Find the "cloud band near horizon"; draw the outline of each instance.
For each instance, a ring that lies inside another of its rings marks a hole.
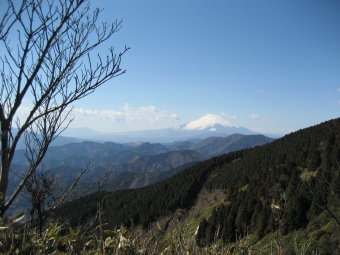
[[[152,105],[134,107],[126,103],[123,107],[121,111],[109,110],[88,109],[82,108],[74,108],[72,112],[72,116],[76,120],[93,118],[93,119],[97,118],[115,121],[119,122],[130,121],[147,121],[153,123],[159,121],[169,121],[171,122],[179,120],[179,116],[174,113],[169,113],[165,110],[159,109]]]

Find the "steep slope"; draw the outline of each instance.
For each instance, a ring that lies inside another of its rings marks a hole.
[[[123,224],[129,227],[133,221],[134,224],[139,224],[146,226],[156,218],[156,217],[167,214],[179,208],[189,208],[196,195],[202,187],[211,170],[210,162],[200,163],[181,172],[166,180],[153,185],[138,189],[122,190],[111,192],[104,192],[99,199],[104,199],[104,219],[111,227]],[[97,195],[92,194],[73,201],[64,205],[55,213],[60,217],[69,219],[71,224],[84,224],[96,214]]]
[[[247,233],[255,233],[259,239],[272,231],[278,231],[284,236],[294,231],[305,228],[317,220],[322,213],[335,216],[328,217],[328,221],[321,223],[319,227],[328,222],[339,226],[339,219],[340,177],[339,159],[340,155],[340,120],[338,119],[320,125],[302,130],[287,136],[268,145],[249,150],[243,154],[242,159],[222,168],[217,171],[215,176],[206,183],[206,187],[211,190],[220,189],[225,190],[227,195],[226,204],[216,208],[210,218],[202,220],[198,233],[197,240],[200,245],[210,245],[216,238],[216,232],[219,225],[220,227],[217,237],[227,242],[233,242]],[[339,240],[339,236],[335,236],[329,231],[326,238]],[[328,244],[331,246],[338,241],[334,240]],[[314,243],[318,245],[324,247],[325,243]]]
[[[156,183],[168,178],[185,169],[197,163],[196,161],[184,164],[166,171],[156,171],[152,172],[148,171],[139,172],[133,171],[126,171],[120,172],[109,177],[105,186],[109,189],[113,187],[120,187],[124,189],[134,189],[139,188]]]
[[[233,242],[249,233],[256,234],[257,240],[274,231],[278,231],[283,235],[287,235],[298,229],[311,228],[312,224],[315,231],[329,224],[334,225],[339,218],[340,176],[339,172],[340,144],[340,118],[293,133],[264,146],[231,153],[202,162],[162,182],[141,189],[102,193],[101,196],[104,200],[103,220],[108,223],[108,227],[123,224],[128,226],[132,223],[147,226],[160,216],[170,214],[179,208],[188,209],[193,205],[198,194],[202,189],[215,190],[224,190],[227,199],[214,209],[210,217],[202,219],[196,238],[198,244],[202,246],[211,244],[215,240],[219,239],[225,242]],[[74,201],[66,205],[57,212],[59,216],[68,218],[74,224],[82,224],[92,217],[96,211],[96,195],[91,195]],[[312,239],[315,249],[322,249],[327,246],[332,252],[322,254],[335,254],[338,237],[329,227],[329,231],[318,232],[318,240]],[[318,223],[319,218],[325,219]]]

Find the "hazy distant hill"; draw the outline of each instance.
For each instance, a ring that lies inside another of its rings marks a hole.
[[[212,137],[201,140],[197,140],[185,141],[169,144],[152,143],[146,142],[135,145],[110,142],[101,143],[88,141],[68,144],[60,146],[50,147],[45,156],[43,162],[45,168],[56,168],[60,166],[74,167],[77,168],[85,165],[90,161],[92,166],[109,166],[123,164],[135,157],[143,155],[148,156],[156,155],[172,151],[181,151],[190,150],[195,151],[207,158],[242,149],[264,144],[274,140],[270,138],[262,135],[245,135],[236,134],[226,137]],[[18,150],[15,155],[14,160],[14,164],[24,165],[26,161],[24,150]]]
[[[196,142],[190,141],[186,141],[170,144],[149,143],[133,144],[121,144],[110,142],[101,143],[93,142],[86,142],[67,144],[62,146],[50,147],[47,152],[43,161],[43,165],[45,169],[51,169],[62,181],[67,182],[71,180],[90,162],[90,166],[83,178],[85,182],[98,180],[106,170],[113,174],[124,172],[163,172],[179,166],[193,162],[201,161],[211,157],[232,151],[252,147],[270,142],[274,139],[259,135],[244,135],[236,134],[226,137],[212,137]],[[18,166],[15,168],[23,172],[26,163],[25,152],[23,149],[16,152],[13,163]]]
[[[195,151],[187,150],[182,150],[180,151],[173,151],[161,154],[151,156],[139,155],[132,158],[124,163],[119,165],[112,168],[113,171],[118,172],[130,171],[131,172],[141,172],[145,171],[153,173],[154,172],[161,172],[166,171],[191,162],[198,162],[207,159],[207,158],[203,156],[199,153]]]
[[[154,130],[131,131],[127,132],[103,133],[87,129],[76,129],[70,129],[65,131],[64,135],[73,136],[84,139],[83,138],[101,141],[111,141],[124,143],[140,141],[149,142],[155,142],[168,143],[182,140],[201,139],[213,136],[225,136],[237,133],[246,135],[255,134],[256,133],[246,128],[237,126],[232,124],[223,116],[216,114],[208,114],[204,116],[179,127]]]
[[[275,139],[262,135],[250,135],[234,134],[229,136],[223,137],[209,137],[202,140],[195,141],[184,141],[167,144],[167,148],[175,150],[192,150],[196,151],[209,158],[212,157],[228,153],[234,151],[266,144],[271,142],[275,140]]]
[[[45,170],[51,170],[57,177],[61,185],[66,186],[72,182],[75,176],[82,171],[85,166],[90,162],[90,166],[80,182],[80,190],[83,192],[92,192],[96,189],[94,184],[98,182],[106,171],[108,175],[105,184],[105,189],[110,189],[124,184],[124,187],[141,187],[169,177],[179,171],[183,165],[186,165],[201,161],[213,156],[234,150],[243,148],[247,148],[272,141],[271,139],[264,136],[255,136],[233,135],[230,137],[216,137],[194,142],[195,140],[179,142],[170,144],[149,143],[127,144],[121,144],[110,142],[101,143],[95,142],[84,142],[68,144],[62,146],[50,147],[46,154],[42,164]],[[20,180],[17,178],[25,169],[26,159],[24,150],[18,150],[15,155],[14,160],[14,164],[12,168],[15,174],[11,175],[10,182],[10,186],[14,186]]]
[[[77,167],[91,162],[91,165],[109,165],[122,163],[130,159],[135,156],[142,155],[154,155],[170,151],[165,146],[158,144],[143,143],[137,146],[126,145],[110,142],[101,143],[95,142],[82,142],[80,143],[74,143],[56,147],[50,147],[45,156],[43,161],[45,168],[54,168],[61,165],[65,165],[69,167]],[[25,150],[19,150],[14,157],[14,162],[20,164],[25,164]]]
[[[198,152],[205,156],[210,157],[216,156],[239,150],[246,148],[250,148],[272,142],[274,139],[267,137],[263,135],[248,135],[235,134],[225,137],[210,137],[196,143],[190,146],[189,148]]]
[[[62,146],[66,144],[74,143],[78,143],[83,141],[86,140],[90,140],[88,139],[78,138],[67,136],[61,136],[63,135],[56,137],[57,138],[53,141],[52,142],[50,146],[52,147],[57,146]],[[16,149],[19,150],[24,149],[26,148],[24,136],[22,136],[19,140]],[[12,132],[14,136],[17,132],[17,128],[13,128]]]

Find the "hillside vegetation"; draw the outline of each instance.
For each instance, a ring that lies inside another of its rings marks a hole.
[[[145,254],[206,254],[340,254],[340,230],[340,119],[336,119],[293,133],[266,145],[234,152],[195,164],[167,179],[155,184],[137,189],[115,190],[94,193],[66,203],[56,211],[42,232],[37,231],[37,227],[34,221],[25,224],[17,225],[20,219],[4,219],[0,221],[0,254],[124,254],[128,255]]]
[[[223,190],[225,194],[225,201],[216,205],[211,211],[207,217],[201,217],[195,239],[199,247],[210,246],[216,242],[221,242],[226,244],[236,242],[250,236],[252,237],[251,245],[256,245],[264,249],[265,243],[261,246],[261,239],[266,238],[275,242],[277,249],[283,249],[283,240],[289,240],[293,243],[292,233],[302,230],[310,248],[322,254],[334,254],[339,251],[339,240],[340,156],[340,120],[336,119],[293,133],[264,146],[235,152],[208,160],[191,167],[162,182],[139,189],[109,192],[83,197],[66,205],[57,212],[58,216],[69,219],[72,226],[84,225],[96,213],[98,201],[103,201],[102,214],[102,221],[107,223],[106,227],[140,225],[146,228],[161,216],[170,215],[179,209],[189,210],[196,201],[198,194],[203,190]],[[293,245],[285,247],[287,255],[292,253]]]

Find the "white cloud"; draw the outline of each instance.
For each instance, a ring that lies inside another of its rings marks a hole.
[[[254,120],[258,120],[262,119],[260,115],[258,114],[252,114],[251,113],[250,118]]]
[[[265,128],[261,127],[263,128],[257,127],[259,128],[252,128],[253,131],[258,132],[264,134],[273,134],[282,135],[290,133],[296,131],[292,129],[279,127]]]
[[[337,88],[337,92],[339,92],[340,94],[340,88]]]
[[[228,119],[232,119],[233,120],[237,119],[237,116],[235,115],[229,115],[225,113],[221,113],[220,116],[221,114],[224,118]]]
[[[98,110],[90,109],[78,108],[74,108],[72,114],[72,118],[73,116],[76,120],[78,119],[95,118],[99,118],[113,120],[120,120],[123,118],[122,114],[124,113],[111,110]]]
[[[177,121],[179,118],[177,114],[171,113],[166,112],[168,111],[158,109],[153,105],[134,107],[128,104],[125,104],[122,110],[123,111],[107,110],[88,109],[80,108],[75,108],[72,113],[72,115],[76,120],[93,119],[97,118],[115,121],[121,122],[122,121],[147,121],[151,123],[164,120],[169,121]]]
[[[159,109],[153,105],[141,106],[133,106],[125,103],[121,108],[116,110],[112,109],[104,109],[104,110],[75,107],[69,116],[74,120],[70,126],[75,128],[86,127],[94,129],[99,131],[106,132],[119,131],[136,130],[151,129],[164,128],[174,124],[179,120],[179,116],[174,113],[170,113],[165,110]],[[17,119],[16,124],[21,125],[30,113],[32,107],[24,106],[20,106],[16,114]]]
[[[22,117],[27,117],[32,109],[32,108],[26,106],[20,105],[17,111],[17,115],[21,116]]]
[[[252,120],[256,120],[268,123],[273,123],[276,121],[272,119],[268,119],[264,118],[258,114],[252,114],[250,115],[249,115]]]

